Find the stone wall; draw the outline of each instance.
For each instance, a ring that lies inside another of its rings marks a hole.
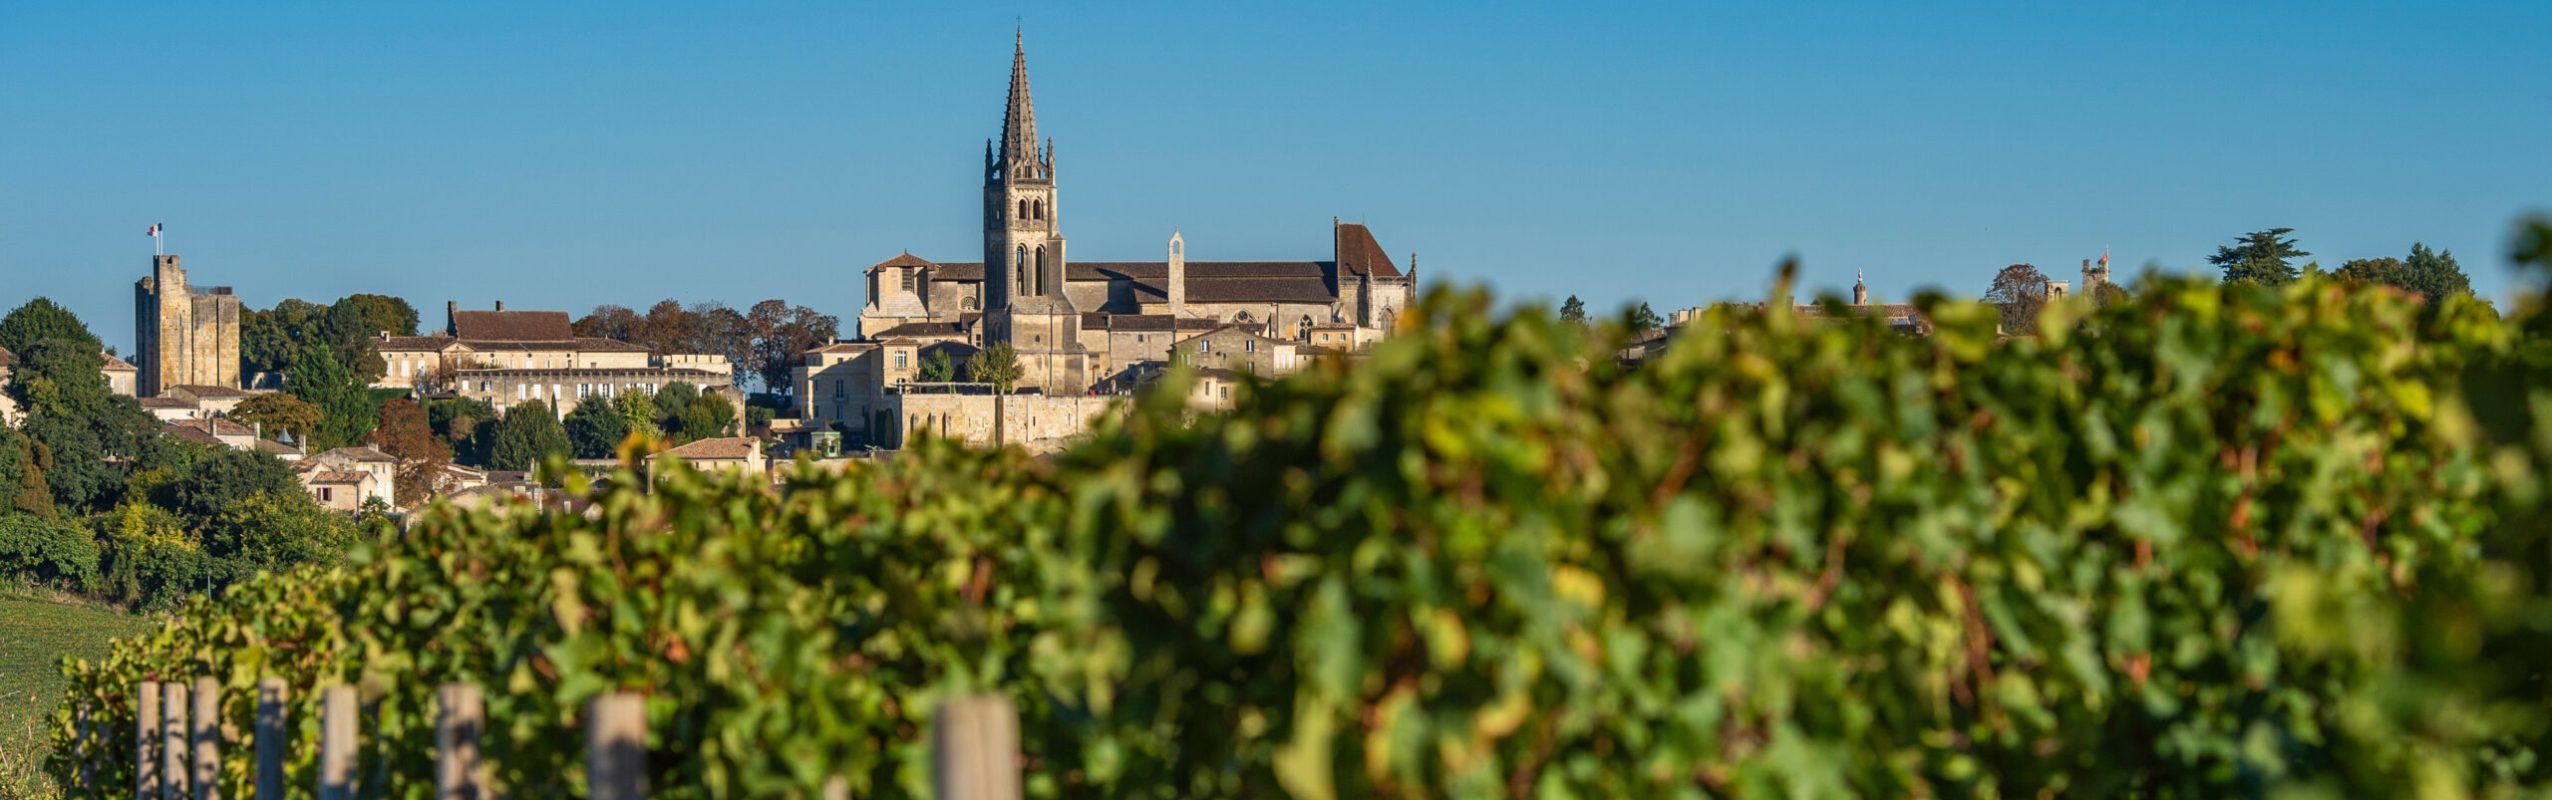
[[[899,449],[924,436],[955,438],[973,446],[1017,445],[1035,453],[1056,452],[1083,434],[1103,415],[1126,413],[1125,408],[1116,397],[964,394],[896,394],[886,397],[886,409],[901,425],[900,437],[892,444]]]

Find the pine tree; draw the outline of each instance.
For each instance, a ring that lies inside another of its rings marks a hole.
[[[311,433],[309,450],[314,453],[357,442],[376,425],[378,412],[368,390],[328,348],[315,347],[303,350],[301,359],[292,370],[285,389],[320,411],[320,421]]]
[[[1561,321],[1584,327],[1588,323],[1585,303],[1577,296],[1573,294],[1566,298],[1559,311],[1559,317]]]
[[[2224,283],[2248,282],[2271,286],[2283,285],[2298,279],[2299,273],[2293,261],[2311,254],[2297,248],[2295,239],[2286,237],[2293,229],[2283,227],[2249,233],[2237,239],[2234,245],[2219,247],[2218,253],[2209,258],[2210,263],[2222,269]]]

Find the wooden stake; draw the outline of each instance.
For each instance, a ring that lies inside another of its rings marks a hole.
[[[220,682],[208,675],[194,679],[192,713],[193,723],[191,760],[193,769],[194,800],[220,800],[219,775],[219,742],[221,735]]]
[[[933,726],[933,782],[936,796],[942,800],[1017,800],[1022,796],[1018,762],[1018,733],[1015,707],[1007,696],[979,695],[950,699],[935,712]]]
[[[645,698],[635,693],[620,692],[597,697],[589,703],[586,720],[589,744],[587,764],[590,800],[641,800],[645,794]]]
[[[163,696],[161,706],[163,717],[161,788],[161,800],[188,800],[190,774],[187,763],[189,726],[188,721],[189,704],[187,687],[184,683],[172,681],[162,684]]]
[[[254,740],[256,763],[254,790],[256,800],[283,800],[285,795],[284,758],[288,743],[286,723],[286,707],[287,685],[281,678],[267,677],[260,680],[258,687],[258,705],[255,720]]]
[[[358,696],[354,687],[331,683],[322,689],[321,740],[318,776],[318,800],[353,800],[357,757],[355,752]]]
[[[479,740],[484,724],[483,702],[480,688],[474,684],[452,683],[441,686],[438,691],[436,793],[437,800],[481,800],[485,795],[479,763]]]
[[[160,684],[154,680],[140,683],[136,707],[136,800],[157,800],[159,788],[158,772],[159,760],[158,756],[160,719]]]

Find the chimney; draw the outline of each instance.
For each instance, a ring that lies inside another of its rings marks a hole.
[[[503,300],[499,299],[494,303],[494,310],[502,313],[505,309],[505,304]]]
[[[1182,235],[1176,229],[1169,243],[1167,272],[1165,289],[1169,316],[1173,319],[1171,339],[1177,339],[1176,320],[1183,316],[1186,291],[1185,274],[1184,244]]]
[[[457,337],[457,301],[447,301],[447,316],[446,335]]]

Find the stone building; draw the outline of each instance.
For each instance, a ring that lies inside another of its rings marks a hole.
[[[1061,449],[1102,415],[1125,413],[1126,407],[1117,397],[1080,395],[1050,396],[1027,394],[1001,395],[973,393],[897,392],[884,398],[884,412],[897,426],[879,445],[901,449],[921,437],[955,438],[973,446],[1020,446],[1032,452],[1050,452]]]
[[[1404,274],[1364,225],[1333,220],[1326,261],[1190,261],[1185,237],[1174,231],[1162,262],[1069,260],[1061,231],[1054,144],[1038,139],[1022,44],[1015,43],[1011,83],[1001,136],[986,145],[983,216],[984,248],[981,262],[937,262],[905,252],[868,268],[860,330],[874,340],[911,323],[935,323],[965,332],[974,345],[1007,342],[1019,353],[1028,385],[1051,394],[1080,392],[1143,359],[1137,356],[1169,341],[1135,342],[1130,336],[1181,338],[1195,319],[1205,329],[1237,323],[1278,339],[1308,341],[1322,326],[1345,326],[1370,333],[1336,338],[1354,347],[1385,337],[1415,298],[1415,264]]]
[[[858,322],[863,339],[808,350],[795,373],[800,432],[834,430],[855,443],[893,447],[924,430],[980,442],[1023,443],[1080,430],[1108,398],[1156,373],[1178,342],[1231,329],[1206,348],[1228,341],[1239,350],[1233,359],[1277,375],[1291,370],[1299,347],[1351,352],[1388,336],[1416,297],[1415,255],[1404,273],[1364,225],[1332,220],[1325,260],[1189,261],[1188,241],[1173,229],[1162,261],[1073,261],[1061,228],[1055,146],[1038,135],[1022,40],[1016,41],[1001,134],[984,149],[981,260],[941,262],[904,252],[865,270],[866,301]],[[1010,346],[1020,365],[1019,391],[1046,399],[1032,401],[918,385],[918,362],[935,352],[958,356],[998,344]],[[1030,407],[1048,402],[1069,405],[1072,412]]]
[[[154,397],[166,387],[184,385],[239,386],[241,361],[240,340],[241,308],[238,300],[228,287],[191,287],[177,255],[154,255],[152,275],[139,280],[135,286],[138,376],[137,396]]]
[[[646,457],[646,462],[650,475],[656,475],[658,467],[669,460],[681,462],[698,472],[734,471],[754,475],[766,474],[769,468],[768,460],[762,449],[762,440],[748,437],[727,437],[702,439]]]
[[[101,353],[101,371],[112,393],[129,397],[137,396],[140,384],[140,370],[134,365],[112,355]]]
[[[1263,336],[1254,326],[1226,325],[1215,330],[1179,341],[1172,348],[1170,361],[1191,364],[1199,368],[1249,373],[1265,378],[1281,377],[1298,369],[1297,342]]]
[[[581,400],[593,397],[610,398],[632,391],[652,394],[673,383],[686,383],[726,398],[743,418],[743,397],[734,384],[733,362],[725,355],[655,354],[645,346],[604,338],[575,336],[567,312],[507,310],[500,301],[493,310],[463,310],[448,302],[445,328],[431,336],[378,336],[373,344],[388,369],[377,387],[448,391],[456,396],[484,401],[500,411],[522,402],[540,400],[563,418]]]

